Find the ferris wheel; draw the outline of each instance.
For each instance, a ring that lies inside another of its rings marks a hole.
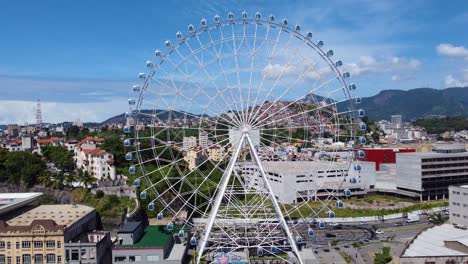
[[[290,263],[303,263],[300,250],[313,243],[316,230],[324,227],[329,218],[337,217],[347,198],[363,186],[360,177],[361,165],[355,162],[355,155],[363,157],[364,152],[354,149],[366,141],[361,132],[366,130],[366,125],[361,120],[365,112],[357,106],[362,99],[351,95],[357,85],[349,83],[350,74],[341,60],[335,60],[333,50],[325,48],[324,42],[285,19],[277,19],[273,14],[264,18],[257,11],[252,18],[244,11],[239,18],[230,12],[224,20],[217,14],[212,20],[202,19],[198,26],[189,25],[186,33],[176,32],[174,40],[166,40],[163,48],[155,51],[155,57],[145,63],[148,70],[139,74],[140,83],[133,86],[134,96],[128,100],[131,109],[126,113],[127,120],[125,146],[127,150],[126,159],[134,163],[129,169],[143,205],[149,214],[165,225],[166,231],[173,232],[195,249],[197,262],[214,262],[218,258],[254,259],[269,256]]]

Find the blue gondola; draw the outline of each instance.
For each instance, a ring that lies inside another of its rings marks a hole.
[[[354,170],[357,171],[361,171],[361,165],[359,164],[355,164],[354,166]]]
[[[155,207],[154,202],[153,204],[152,202],[148,204],[148,210],[150,211],[154,211]]]
[[[282,25],[285,26],[289,25],[288,24],[288,21],[285,17],[282,21]]]
[[[355,99],[355,103],[358,104],[360,104],[362,101],[361,97],[357,96]]]
[[[363,145],[366,144],[367,141],[365,137],[360,137],[359,139],[359,143]]]
[[[196,246],[197,245],[197,241],[195,237],[191,237],[190,242],[190,243],[192,246]]]
[[[140,199],[145,200],[147,198],[147,194],[146,191],[142,191],[140,194]]]
[[[348,189],[347,188],[344,192],[344,196],[348,198],[349,197],[351,196],[351,191]]]
[[[343,208],[344,207],[344,203],[340,200],[339,199],[336,203],[336,206],[339,208]]]
[[[125,134],[126,132],[127,134],[131,132],[131,128],[128,126],[124,126],[123,130]]]
[[[367,128],[365,123],[363,122],[359,124],[359,130],[364,131],[366,131],[366,127]]]
[[[138,79],[145,79],[146,78],[146,74],[144,73],[139,73],[138,77],[140,78]]]
[[[306,38],[311,39],[312,39],[313,34],[311,33],[313,32],[309,32],[306,34]]]
[[[129,161],[133,160],[133,154],[130,152],[125,154],[125,158],[128,162]]]
[[[202,27],[206,27],[207,25],[207,21],[204,17],[201,21],[201,25]]]
[[[247,19],[248,15],[246,11],[243,11],[241,15],[242,17],[242,19]]]
[[[165,46],[168,48],[170,48],[172,45],[171,41],[167,40],[165,42]]]
[[[138,179],[135,179],[133,184],[135,188],[136,187],[140,187],[141,185],[141,181],[138,177]]]
[[[176,38],[179,40],[181,40],[183,37],[181,30],[180,32],[179,30],[176,34]]]
[[[345,72],[344,74],[343,72],[343,78],[350,78],[350,76],[351,76],[349,72]]]
[[[174,226],[172,222],[169,222],[167,225],[167,229],[168,231],[172,231]]]
[[[189,32],[194,32],[195,30],[195,28],[194,27],[191,23],[188,27]]]
[[[320,221],[319,224],[319,228],[321,228],[321,229],[325,228],[325,222],[324,221]]]
[[[352,184],[356,184],[358,181],[358,179],[354,177],[353,176],[350,180],[350,181]]]
[[[259,257],[263,256],[263,250],[260,246],[257,250],[257,254]]]
[[[278,252],[278,248],[274,246],[271,248],[271,252],[274,254],[277,254]]]
[[[348,87],[350,91],[356,90],[357,86],[354,84],[350,84]]]
[[[295,31],[300,31],[301,30],[301,26],[300,25],[296,25],[295,27]]]
[[[326,55],[329,57],[332,57],[334,54],[333,50],[329,50]]]
[[[341,60],[335,62],[335,67],[341,67],[343,64]]]
[[[214,20],[217,24],[218,23],[220,22],[220,16],[219,15],[215,15]]]
[[[132,88],[133,92],[140,92],[140,86],[138,85],[133,85]]]
[[[335,217],[335,213],[334,212],[330,210],[329,212],[328,210],[328,217],[330,218],[334,218]]]
[[[364,158],[365,156],[365,152],[362,150],[358,150],[357,154],[359,158]]]
[[[157,219],[159,221],[163,220],[163,214],[161,211],[159,214],[158,212]]]
[[[178,236],[179,238],[183,238],[185,233],[183,232],[185,231],[181,230],[178,232]]]
[[[136,101],[134,98],[129,98],[128,100],[128,104],[131,105],[135,105]]]
[[[154,63],[153,62],[148,60],[146,63],[146,67],[150,69],[152,69],[154,67]]]
[[[261,13],[260,12],[256,12],[255,14],[255,18],[258,20],[261,19]]]
[[[324,46],[324,43],[321,39],[320,41],[318,41],[317,45],[320,49],[321,48]]]
[[[272,23],[273,21],[274,23],[275,19],[274,15],[270,14],[269,19]]]
[[[129,174],[135,174],[136,172],[136,167],[135,166],[131,166],[130,168],[129,166],[128,172],[129,170]]]
[[[158,49],[159,50],[155,50],[155,55],[156,57],[160,57],[162,54],[162,52]]]
[[[357,113],[357,117],[361,118],[365,116],[365,111],[362,109],[358,109],[356,115]]]
[[[229,12],[228,15],[228,19],[232,21],[234,18],[234,14],[231,12]]]
[[[130,147],[131,145],[131,140],[129,139],[125,139],[124,142],[124,146],[126,147]]]
[[[125,112],[124,117],[125,115],[125,118],[129,119],[127,118],[132,118],[133,117],[133,113],[131,112]]]
[[[296,237],[296,243],[302,243],[302,237],[298,235]]]
[[[315,231],[311,228],[309,226],[307,233],[309,237],[313,237],[315,235]]]

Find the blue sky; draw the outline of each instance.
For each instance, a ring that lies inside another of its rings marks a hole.
[[[162,47],[166,39],[174,39],[178,30],[186,32],[188,23],[198,25],[202,17],[212,20],[215,14],[225,17],[230,10],[238,16],[245,9],[251,16],[258,10],[264,15],[275,14],[278,18],[287,17],[291,24],[300,24],[303,29],[311,31],[335,51],[335,55],[349,65],[359,87],[359,94],[364,97],[373,95],[384,89],[409,89],[419,87],[431,87],[439,89],[468,84],[468,1],[462,1],[240,1],[143,1],[64,1],[3,1],[0,5],[0,90],[0,124],[15,122],[21,124],[34,122],[35,101],[39,97],[43,102],[44,121],[51,122],[79,119],[86,121],[101,121],[126,109],[126,99],[130,93],[130,86],[136,79],[138,72],[145,70],[144,64],[146,60],[153,57],[154,50]]]

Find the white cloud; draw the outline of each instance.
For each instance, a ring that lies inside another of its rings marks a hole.
[[[285,65],[275,64],[269,64],[267,65],[266,65],[262,72],[266,77],[267,78],[271,79],[275,79],[280,77],[284,77],[294,72],[295,68],[295,66],[283,64]]]
[[[401,76],[397,75],[393,75],[391,78],[392,81],[400,81],[402,79]]]
[[[439,45],[436,48],[438,54],[451,57],[456,57],[465,58],[467,61],[468,59],[468,49],[467,49],[463,46],[455,46],[451,44],[444,43]]]
[[[405,71],[414,71],[419,69],[421,64],[419,60],[413,58],[393,57],[384,58],[380,60],[378,60],[371,56],[361,56],[357,62],[350,63],[346,64],[346,69],[350,72],[352,76],[357,76],[368,73],[380,73],[384,72]],[[394,75],[396,80],[398,75]]]
[[[447,87],[464,87],[468,86],[468,69],[465,69],[461,75],[462,76],[457,77],[452,75],[451,74],[446,76],[445,81],[446,88]]]

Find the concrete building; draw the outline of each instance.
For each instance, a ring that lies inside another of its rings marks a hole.
[[[189,170],[193,170],[194,169],[201,163],[206,159],[206,157],[199,147],[196,147],[189,149],[183,159],[188,163],[188,166]]]
[[[0,264],[3,257],[5,263],[52,263],[74,263],[101,264],[109,263],[110,257],[110,239],[108,233],[95,231],[97,226],[97,216],[94,208],[82,205],[42,205],[19,215],[7,221],[0,221]],[[87,240],[83,238],[87,236]]]
[[[74,158],[77,169],[82,169],[89,172],[93,176],[99,181],[108,179],[112,180],[116,180],[116,170],[114,164],[114,155],[98,147],[105,140],[101,138],[88,137],[75,145],[74,150]]]
[[[449,214],[450,212],[449,218],[451,223],[463,226],[468,227],[468,185],[463,185],[459,186],[449,186]]]
[[[16,124],[8,124],[7,128],[8,136],[11,137],[17,137],[19,133],[19,126]]]
[[[203,149],[207,149],[208,147],[208,133],[206,131],[202,130],[201,132],[200,130],[199,141],[199,146]]]
[[[366,161],[375,162],[377,172],[378,171],[380,170],[380,165],[383,164],[395,164],[396,162],[396,154],[399,153],[416,152],[416,150],[411,148],[363,148],[360,150],[363,150],[365,154],[366,155],[362,158],[358,158],[359,160]]]
[[[134,222],[129,222],[124,225],[118,233],[118,245],[112,249],[112,263],[117,264],[121,264],[137,262],[142,264],[151,263],[158,263],[169,264],[182,263],[182,261],[185,257],[187,252],[187,248],[177,236],[177,234],[167,230],[164,226],[148,226],[143,229],[142,223]]]
[[[276,197],[278,197],[279,202],[288,204],[295,203],[306,200],[315,200],[324,197],[328,197],[331,190],[337,190],[337,196],[344,196],[344,190],[349,189],[353,195],[365,195],[369,189],[373,189],[375,185],[375,164],[372,162],[357,162],[362,167],[360,172],[353,170],[354,163],[350,168],[348,163],[344,162],[310,161],[266,161],[261,163],[269,178],[270,183]],[[247,162],[240,165],[238,169],[246,178],[246,183],[260,191],[267,191],[256,164],[252,162]],[[353,179],[357,181],[354,184]]]
[[[183,151],[188,151],[189,149],[197,146],[197,138],[193,136],[189,136],[191,137],[183,137],[183,143],[182,147]]]
[[[461,185],[468,184],[468,152],[464,152],[464,147],[462,148],[451,146],[438,146],[435,150],[438,152],[420,153],[399,153],[396,157],[396,181],[397,189],[414,193],[420,196],[420,200],[430,200],[447,198],[449,194],[448,189],[450,185]]]
[[[392,127],[398,129],[402,128],[403,123],[402,120],[402,115],[391,115],[391,123]]]

